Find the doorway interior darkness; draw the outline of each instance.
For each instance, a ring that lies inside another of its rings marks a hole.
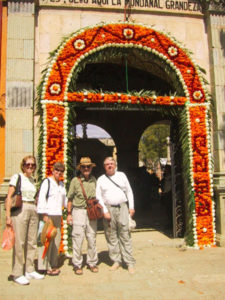
[[[156,200],[149,195],[148,199],[143,200],[138,193],[139,188],[138,183],[142,174],[138,164],[139,156],[138,147],[141,136],[147,127],[157,122],[168,122],[159,111],[148,108],[139,107],[125,110],[113,109],[109,106],[104,108],[93,105],[90,107],[84,106],[75,107],[77,124],[84,123],[89,123],[94,124],[104,129],[111,136],[115,143],[117,151],[116,156],[117,154],[118,169],[126,173],[131,183],[135,198],[135,205],[137,209],[136,219],[138,228],[153,229],[161,230],[171,235],[174,229],[172,228],[173,220],[168,220],[168,216],[165,208],[160,204],[160,197]],[[90,156],[97,165],[94,175],[98,178],[104,171],[102,166],[103,158],[112,154],[112,149],[108,149],[108,152],[100,147],[98,139],[76,139],[76,159],[78,162],[81,155]],[[174,146],[173,149],[175,150],[172,154],[174,181],[176,187],[173,194],[174,204],[177,208],[178,203],[176,199],[184,199],[181,197],[183,188],[182,183],[181,176],[181,153],[176,149],[180,149],[177,132],[173,129],[171,140]],[[183,236],[184,230],[184,222],[183,217],[184,203],[179,203],[179,219],[180,217],[179,232],[175,231],[176,236]],[[177,119],[170,119],[171,124],[177,124]],[[174,218],[178,217],[174,209]],[[171,130],[175,126],[171,125]]]
[[[98,106],[93,104],[90,106],[80,105],[74,108],[76,113],[76,124],[83,123],[92,123],[102,128],[108,132],[114,141],[117,149],[117,157],[118,169],[125,172],[128,176],[134,191],[135,200],[137,225],[140,228],[156,228],[174,236],[183,236],[184,232],[184,204],[176,202],[182,194],[183,187],[181,177],[176,175],[182,173],[180,167],[176,166],[176,161],[181,161],[179,147],[176,146],[179,142],[178,134],[175,135],[174,124],[178,124],[177,120],[173,118],[169,120],[153,107],[135,106],[123,108],[115,105]],[[81,90],[93,90],[122,93],[126,93],[128,88],[133,91],[150,90],[159,95],[174,94],[177,88],[182,95],[180,86],[174,86],[174,80],[168,77],[165,70],[157,59],[152,60],[148,57],[143,56],[138,49],[132,49],[130,52],[114,55],[107,54],[107,62],[87,63],[78,74],[77,78],[72,79],[69,88],[70,92]],[[157,201],[141,203],[141,197],[135,192],[138,190],[137,183],[137,179],[138,174],[139,158],[138,147],[141,136],[146,128],[154,123],[159,122],[168,122],[172,123],[171,129],[174,135],[171,139],[173,147],[172,160],[173,164],[172,168],[173,182],[176,183],[176,187],[173,191],[173,205],[171,205],[172,214],[168,214],[165,207],[161,205],[159,196]],[[76,161],[82,155],[89,155],[97,163],[98,167],[95,174],[96,178],[104,172],[102,165],[103,158],[111,154],[111,149],[99,151],[100,147],[97,140],[76,140]],[[174,220],[179,219],[179,224]],[[84,153],[78,153],[80,149]]]
[[[172,74],[167,66],[163,65],[160,59],[154,55],[150,53],[141,52],[139,49],[130,49],[127,51],[121,48],[121,52],[115,52],[114,49],[106,49],[99,52],[93,60],[96,61],[90,63],[86,62],[83,66],[81,63],[80,71],[72,76],[68,91],[71,92],[82,90],[90,90],[108,92],[127,93],[135,91],[153,91],[155,95],[166,95],[179,94],[179,96],[184,96],[184,92],[180,82],[178,79],[176,73]]]
[[[76,117],[76,124],[83,123],[89,123],[94,124],[102,128],[108,132],[114,141],[117,149],[117,157],[118,169],[125,172],[128,176],[134,191],[135,200],[137,225],[140,228],[156,228],[174,236],[183,236],[185,228],[184,221],[184,203],[177,203],[181,198],[183,188],[181,177],[181,167],[176,166],[176,162],[181,161],[181,155],[178,144],[179,142],[178,133],[174,129],[178,123],[177,119],[170,116],[166,118],[163,114],[153,107],[136,106],[128,107],[119,107],[119,105],[109,105],[101,106],[92,104],[91,106],[82,105],[74,106]],[[167,75],[166,69],[162,67],[160,60],[148,54],[146,56],[137,49],[132,49],[127,52],[116,53],[109,50],[105,51],[106,61],[102,62],[99,58],[96,63],[88,63],[81,69],[76,78],[74,76],[70,82],[69,91],[73,92],[81,90],[125,93],[129,91],[152,91],[156,94],[161,95],[166,95],[175,94],[176,90],[183,97],[183,92],[178,82]],[[160,206],[160,196],[157,202],[156,201],[141,203],[141,197],[137,194],[138,184],[137,176],[142,176],[139,171],[139,156],[138,147],[141,136],[147,127],[158,122],[167,122],[170,121],[172,134],[171,139],[173,147],[172,160],[173,164],[172,169],[173,181],[176,185],[173,191],[173,206],[171,202],[172,214],[168,214],[165,207]],[[111,154],[111,149],[99,151],[100,147],[97,140],[76,140],[76,160],[78,161],[80,156],[85,154],[91,156],[98,166],[95,171],[96,178],[104,172],[102,165],[103,158]],[[78,152],[82,150],[83,154]],[[179,218],[179,222],[175,221]]]

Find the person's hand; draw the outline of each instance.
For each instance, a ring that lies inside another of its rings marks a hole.
[[[134,209],[129,209],[129,213],[132,219],[133,215],[134,217],[135,211]]]
[[[67,219],[67,224],[72,225],[72,215],[70,214],[68,214]]]
[[[6,219],[6,226],[12,226],[12,220],[10,216],[7,216]]]
[[[109,212],[105,213],[104,214],[104,218],[109,221],[111,220],[111,217]]]

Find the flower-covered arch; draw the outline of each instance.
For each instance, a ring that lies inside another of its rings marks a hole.
[[[190,243],[196,247],[210,246],[215,244],[215,215],[213,198],[212,173],[210,146],[209,119],[209,98],[202,78],[199,69],[194,63],[187,51],[182,48],[180,44],[171,37],[144,25],[124,22],[126,23],[118,23],[102,24],[83,29],[73,34],[63,42],[55,52],[41,83],[39,96],[40,100],[42,120],[42,135],[40,141],[40,156],[42,179],[50,174],[52,165],[56,160],[64,161],[67,166],[68,158],[68,119],[71,103],[80,102],[89,104],[96,103],[104,103],[139,104],[161,106],[182,106],[185,112],[188,144],[189,181],[190,215],[192,219],[192,236],[194,241]],[[81,92],[69,92],[69,85],[74,72],[84,60],[91,55],[108,48],[136,48],[154,55],[170,67],[171,71],[176,73],[178,79],[182,85],[185,97],[167,96],[155,96],[123,94],[116,93],[112,94]],[[67,183],[67,167],[64,179]]]

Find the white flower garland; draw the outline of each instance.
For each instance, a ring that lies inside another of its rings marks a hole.
[[[128,21],[124,22],[117,21],[115,22],[103,22],[99,24],[95,25],[89,26],[83,29],[81,29],[74,33],[66,40],[60,45],[54,56],[51,61],[47,70],[43,85],[42,94],[42,99],[44,99],[46,91],[46,88],[52,68],[54,64],[57,60],[57,58],[68,42],[70,40],[74,38],[87,30],[106,26],[112,24],[118,25],[125,24],[132,26],[139,26],[153,30],[171,39],[172,42],[177,45],[177,47],[182,49],[191,60],[195,68],[200,80],[204,92],[206,97],[206,101],[209,101],[209,97],[208,92],[205,86],[203,77],[199,69],[196,65],[194,60],[191,57],[187,50],[188,49],[184,49],[183,45],[179,42],[169,33],[165,31],[164,32],[155,30],[154,26],[151,26],[140,23],[133,23]],[[123,47],[127,48],[132,47],[142,48],[150,52],[154,53],[165,60],[171,67],[171,68],[175,70],[183,86],[185,95],[189,99],[189,93],[187,87],[183,78],[179,70],[175,67],[174,63],[167,58],[167,57],[155,50],[145,46],[130,43],[128,44],[111,44],[112,48],[113,47]],[[64,94],[64,100],[67,101],[67,92],[70,80],[71,80],[72,74],[77,65],[86,57],[94,52],[99,51],[105,48],[110,44],[106,44],[108,45],[103,45],[99,47],[92,50],[78,58],[73,67],[67,79],[66,86],[66,90]],[[78,50],[83,50],[85,47],[85,42],[81,39],[76,39],[75,44],[77,41],[76,48]],[[127,39],[134,37],[131,37],[133,29],[128,27],[123,32]],[[168,49],[168,54],[172,56],[179,50],[173,46]],[[155,42],[155,38],[151,38],[151,42]],[[104,38],[104,33],[101,37]]]
[[[208,167],[210,179],[210,193],[213,198],[213,172],[211,160],[211,152],[210,139],[209,122],[208,115],[210,104],[208,103],[194,103],[186,102],[185,106],[186,112],[187,123],[188,133],[189,155],[190,163],[190,177],[192,189],[193,193],[194,191],[194,182],[193,161],[193,153],[192,148],[191,133],[191,129],[190,110],[189,112],[190,107],[193,107],[202,106],[206,108],[205,118],[206,128],[206,137],[208,148],[208,157],[209,155],[208,163]],[[199,249],[196,225],[196,215],[195,208],[192,215],[193,219],[193,230],[194,244],[194,248]],[[212,214],[213,222],[212,220],[213,227],[214,239],[213,244],[215,245],[216,244],[216,240],[215,213],[215,204],[213,200],[212,201]],[[207,232],[207,228],[203,228],[203,232]],[[199,123],[200,119],[194,120],[198,123]]]
[[[191,140],[191,125],[189,109],[192,106],[206,105],[208,111],[207,103],[195,104],[190,104],[190,97],[188,89],[184,79],[180,71],[168,57],[154,49],[140,44],[126,43],[128,44],[118,43],[111,43],[102,45],[85,53],[78,58],[71,69],[66,82],[64,96],[64,102],[60,101],[60,102],[52,100],[44,100],[48,81],[53,66],[56,62],[57,58],[68,42],[70,40],[89,29],[102,27],[109,24],[127,24],[132,26],[136,25],[155,30],[151,26],[147,26],[142,24],[137,24],[126,22],[110,22],[106,23],[102,23],[99,25],[90,26],[84,29],[82,29],[71,35],[67,40],[62,43],[56,52],[47,70],[44,81],[41,95],[43,100],[41,101],[43,110],[43,138],[42,157],[43,161],[42,170],[42,176],[44,179],[46,172],[46,150],[47,136],[46,113],[46,103],[56,103],[65,106],[65,118],[63,123],[64,129],[64,160],[66,167],[67,165],[68,119],[69,110],[67,101],[68,99],[67,95],[70,82],[74,71],[82,60],[86,59],[90,55],[94,53],[110,47],[125,48],[138,48],[148,52],[150,52],[162,59],[166,63],[175,71],[183,87],[185,95],[188,101],[185,106],[186,112],[188,132],[188,140],[190,152],[189,151],[190,165],[190,176],[192,191],[194,191],[193,166],[193,154]],[[194,60],[190,58],[190,56],[186,50],[182,49],[181,44],[168,34],[158,31],[161,34],[170,37],[174,44],[181,48],[191,60],[200,80],[204,92],[206,97],[206,101],[209,101],[209,97],[208,92],[205,86],[204,81],[199,69],[195,64]],[[210,139],[208,114],[206,114],[206,118],[207,140],[209,152],[209,163],[208,167],[210,176],[210,191],[212,197],[213,195],[213,190],[212,169],[210,147]],[[194,210],[193,215],[193,224],[194,246],[198,249],[198,241],[196,227],[196,214]],[[77,39],[74,43],[75,50],[83,50],[86,46],[85,41],[81,39]],[[134,32],[130,27],[123,29],[123,33],[126,39],[133,39]],[[56,95],[61,92],[61,86],[57,83],[53,83],[50,88],[51,93]],[[172,45],[168,50],[168,54],[172,57],[178,55],[178,49]],[[195,100],[200,100],[203,96],[202,91],[198,90],[193,92],[193,96]],[[212,200],[213,227],[214,237],[214,244],[215,242],[215,212],[214,203]],[[67,170],[66,168],[65,177],[65,182],[67,182]],[[65,251],[68,250],[67,244],[64,242]],[[54,123],[58,121],[57,118],[53,118]],[[154,43],[155,39],[151,37],[151,42]],[[187,74],[191,72],[191,70],[187,70]],[[104,38],[104,33],[101,37]],[[173,105],[172,100],[170,105]],[[65,235],[65,241],[66,239],[66,233]]]

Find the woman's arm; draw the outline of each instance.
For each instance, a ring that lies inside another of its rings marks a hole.
[[[15,192],[16,189],[15,186],[9,186],[7,197],[5,201],[6,215],[6,225],[8,226],[12,226],[11,214],[10,210],[12,205],[12,197]]]

